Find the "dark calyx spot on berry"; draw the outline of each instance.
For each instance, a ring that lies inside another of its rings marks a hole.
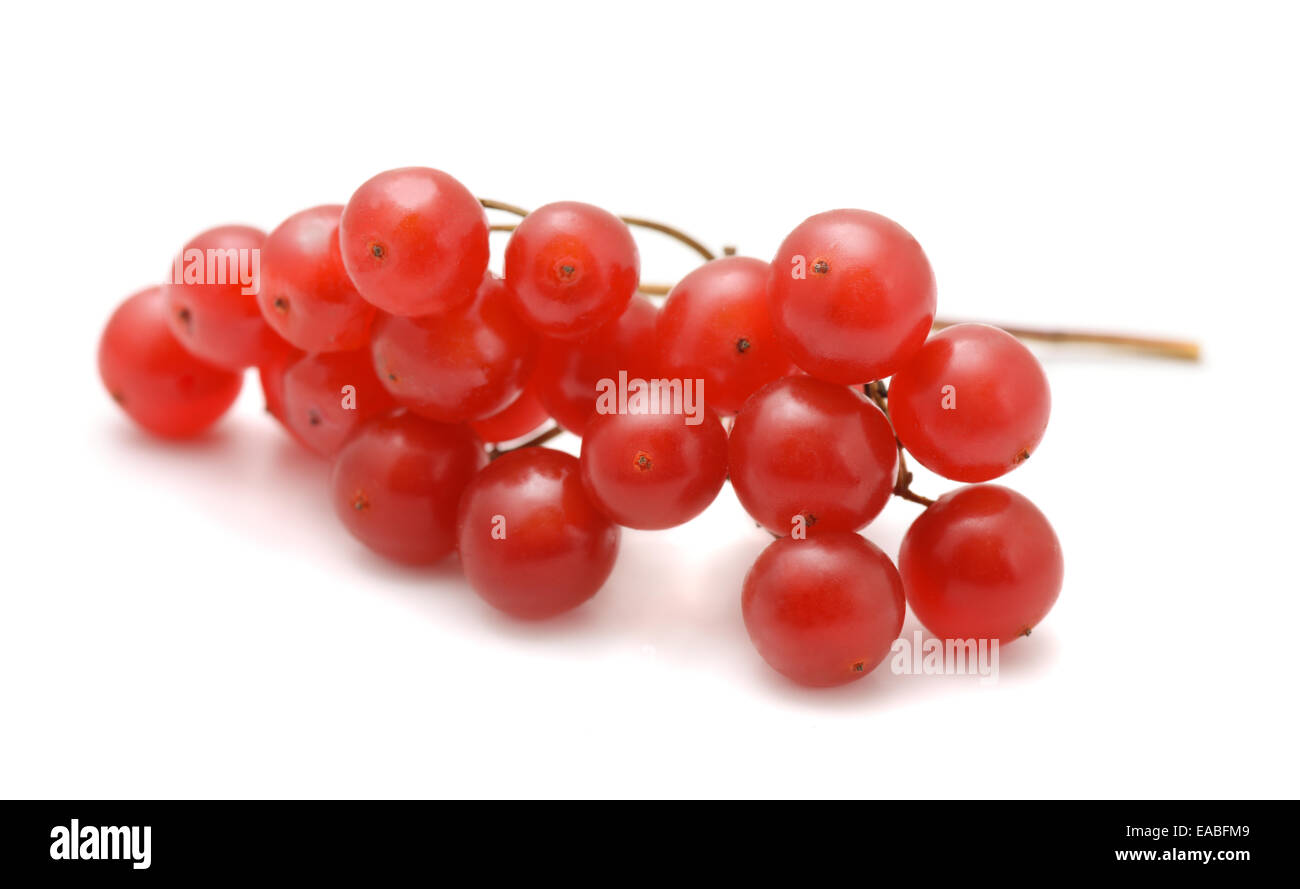
[[[804,514],[805,521],[807,526],[811,526],[816,524],[817,520],[816,514],[808,513]]]
[[[386,256],[386,251],[383,245],[377,242],[372,242],[369,246],[370,254],[376,259],[382,259]]]
[[[634,464],[638,470],[645,472],[650,470],[653,464],[650,455],[643,451],[638,451],[634,458]]]
[[[1018,465],[1026,461],[1030,457],[1030,453],[1028,449],[1022,449],[1013,459],[1013,465]]]
[[[1020,631],[1019,636],[1026,637],[1030,636],[1032,631],[1031,627],[1026,626]]]
[[[563,284],[573,284],[582,278],[582,272],[578,259],[571,256],[566,256],[555,261],[553,268],[553,273],[557,282]]]
[[[852,666],[853,672],[864,672],[865,668],[865,662],[861,661],[855,662]]]
[[[287,299],[281,296],[275,298],[273,302],[273,306],[275,310],[282,314],[286,314],[289,308],[289,303]]]
[[[355,511],[363,511],[369,508],[370,504],[364,492],[358,491],[354,496],[352,506]]]
[[[111,390],[110,395],[115,402],[120,405],[125,405],[125,397],[121,390]]]
[[[388,371],[387,376],[390,381],[394,382],[398,382],[398,376],[393,371]]]
[[[737,352],[741,354],[745,353],[751,346],[750,342],[746,337],[742,337],[737,340],[736,345]]]
[[[192,328],[192,323],[193,319],[191,310],[187,307],[183,307],[179,309],[177,316],[179,320],[188,331]]]
[[[310,426],[317,426],[321,424],[322,420],[321,415],[315,410],[313,409],[308,411],[308,418]]]
[[[824,275],[828,273],[830,267],[828,262],[823,259],[819,259],[814,262],[812,269],[813,273],[819,275]]]

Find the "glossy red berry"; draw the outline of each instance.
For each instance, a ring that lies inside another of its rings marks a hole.
[[[427,564],[440,560],[455,548],[458,499],[476,472],[488,462],[483,445],[465,424],[445,425],[402,411],[369,421],[344,445],[335,458],[332,471],[332,498],[335,512],[351,534],[370,549],[390,559],[408,564]]]
[[[504,265],[505,279],[522,318],[544,335],[563,338],[579,337],[620,316],[638,287],[639,276],[639,253],[627,225],[601,208],[577,202],[559,202],[543,206],[521,220],[506,246]]]
[[[658,308],[645,297],[636,295],[619,317],[576,343],[550,339],[542,340],[534,379],[539,398],[551,416],[570,432],[581,436],[595,407],[598,380],[617,379],[620,371],[626,371],[629,378],[652,379],[656,374],[655,330]]]
[[[458,545],[462,564],[471,587],[491,605],[518,618],[536,619],[552,616],[580,605],[599,590],[613,569],[621,531],[591,503],[582,485],[578,459],[561,452],[534,446],[507,453],[487,466],[473,480],[462,496],[458,524]]]
[[[339,234],[343,263],[361,296],[385,312],[405,317],[438,314],[468,302],[486,271],[489,259],[489,228],[486,214],[476,198],[459,182],[442,171],[421,167],[409,167],[386,171],[367,181],[354,193],[343,211]]]
[[[343,209],[342,205],[325,205],[302,211],[290,217],[268,235],[262,250],[262,278],[258,300],[263,316],[278,334],[297,348],[308,352],[347,351],[360,348],[366,344],[375,309],[360,296],[343,266],[338,239],[339,220]]]
[[[283,376],[285,423],[301,442],[320,456],[332,457],[355,431],[370,419],[389,412],[397,405],[375,376],[368,352],[363,349],[350,352],[332,352],[309,355],[294,363]]]
[[[803,376],[791,376],[772,383],[751,397],[734,421],[729,444],[729,476],[740,502],[752,516],[774,534],[787,535],[799,527],[810,536],[828,531],[854,531],[864,526],[884,508],[895,486],[898,458],[894,435],[883,412],[850,388]]]
[[[937,637],[959,639],[998,639],[1003,645],[1027,634],[1044,618],[1057,599],[1063,582],[1063,555],[1057,536],[1045,516],[1025,497],[1005,487],[984,484],[960,488],[941,497],[913,522],[900,547],[900,567],[909,604],[922,624]]]
[[[286,417],[284,405],[284,377],[291,366],[308,354],[286,342],[281,342],[275,353],[258,367],[259,382],[263,393],[265,410],[283,424]]]
[[[759,653],[770,666],[800,684],[817,687],[836,686],[861,678],[884,660],[902,628],[905,614],[903,585],[895,566],[881,550],[854,533],[834,532],[803,540],[783,537],[766,547],[744,579],[742,609],[746,630]]]
[[[916,355],[898,370],[889,387],[888,404],[898,438],[920,463],[944,477],[965,482],[986,481],[1005,474],[1023,462],[1038,448],[1050,415],[1050,390],[1043,368],[1032,352],[1013,336],[993,326],[969,323],[952,326],[933,335]]]
[[[797,369],[776,336],[768,309],[767,290],[771,269],[768,263],[748,257],[724,257],[707,263],[689,273],[673,287],[658,317],[657,336],[661,373],[668,377],[704,379],[705,400],[716,410],[725,414],[737,413],[751,394],[774,380],[794,373]]]
[[[153,434],[166,438],[189,438],[205,431],[230,408],[242,386],[242,374],[214,366],[188,352],[177,340],[168,326],[166,301],[162,288],[154,287],[138,292],[123,302],[110,317],[99,342],[98,363],[100,376],[111,397],[136,423]]]
[[[232,370],[258,366],[271,358],[278,350],[280,337],[266,322],[259,307],[257,294],[261,284],[261,255],[265,234],[257,228],[232,224],[208,230],[192,239],[174,259],[168,282],[164,288],[168,306],[168,320],[174,334],[188,350],[207,361]]]
[[[698,404],[694,416],[673,412],[672,397],[667,387],[659,387],[659,409],[631,409],[624,413],[594,413],[584,430],[580,459],[584,484],[594,503],[615,521],[626,527],[650,530],[678,526],[699,514],[714,500],[727,476],[727,435],[716,413],[706,405]]]
[[[930,330],[936,303],[935,281],[929,262],[919,244],[906,230],[885,216],[861,210],[843,209],[815,215],[801,223],[783,241],[772,264],[769,295],[772,318],[786,348],[797,365],[815,377],[842,384],[863,383],[888,376],[920,348]]]
[[[520,396],[534,367],[537,345],[536,334],[515,316],[501,280],[489,274],[482,279],[476,297],[465,306],[426,318],[382,317],[375,322],[371,347],[376,372],[383,384],[399,402],[428,417],[443,422],[461,422],[487,418],[499,412]]]
[[[549,415],[537,396],[535,385],[530,381],[525,387],[520,396],[499,412],[481,420],[471,422],[471,427],[484,442],[495,443],[510,441],[521,438],[537,430],[549,420]]]

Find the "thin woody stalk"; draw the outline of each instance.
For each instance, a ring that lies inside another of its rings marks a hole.
[[[1051,328],[1042,328],[998,324],[1000,328],[1018,338],[1040,342],[1105,346],[1167,359],[1195,362],[1200,360],[1200,345],[1194,341],[1117,333]],[[640,217],[622,216],[622,220],[629,225],[659,232],[668,236],[691,248],[706,261],[715,260],[716,254],[701,242],[673,226]],[[901,498],[924,505],[934,502],[910,490],[911,476],[900,442],[899,449],[899,477],[894,493]],[[487,199],[479,199],[484,208],[510,213],[519,217],[526,217],[530,211],[513,204]],[[877,381],[864,386],[864,392],[888,415],[885,386]],[[652,296],[665,296],[672,290],[672,284],[642,282],[638,288],[640,293]],[[562,433],[562,428],[556,426],[517,447],[527,447],[543,444]],[[935,318],[933,328],[938,330],[964,322],[959,320]],[[500,223],[489,226],[492,231],[510,232],[516,228],[516,223]],[[735,248],[728,246],[722,251],[725,256],[735,255]],[[504,452],[494,448],[491,454],[494,458]]]

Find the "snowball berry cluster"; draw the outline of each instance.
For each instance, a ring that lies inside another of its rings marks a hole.
[[[682,524],[706,509],[728,479],[745,510],[775,537],[744,579],[740,606],[753,645],[772,667],[803,685],[836,685],[865,676],[889,654],[908,605],[937,638],[1013,641],[1040,622],[1058,597],[1063,575],[1061,548],[1047,519],[1026,497],[990,482],[1016,468],[1037,449],[1049,417],[1050,390],[1039,362],[1014,336],[991,326],[963,323],[933,332],[937,291],[930,265],[917,240],[890,219],[862,210],[835,210],[808,218],[787,236],[771,262],[731,255],[711,259],[684,277],[658,306],[641,283],[638,250],[626,221],[592,205],[563,201],[529,212],[479,199],[446,172],[416,167],[386,171],[365,182],[345,205],[316,206],[290,217],[268,234],[247,226],[222,226],[199,234],[176,256],[167,282],[132,295],[112,314],[99,345],[99,370],[109,394],[136,423],[161,438],[195,437],[217,421],[239,394],[245,369],[257,368],[269,412],[304,448],[332,461],[332,505],[345,528],[372,551],[403,563],[433,563],[456,551],[470,586],[491,605],[521,619],[543,619],[579,606],[607,582],[624,528],[660,529]],[[859,533],[895,495],[925,507],[901,543],[898,565]],[[488,270],[490,226],[485,207],[516,212],[500,278]],[[968,484],[932,501],[911,491],[907,455],[943,477]],[[580,458],[541,445],[562,428],[582,438]]]

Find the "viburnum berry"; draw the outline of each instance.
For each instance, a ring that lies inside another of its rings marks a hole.
[[[523,392],[505,408],[493,415],[470,423],[476,434],[485,442],[496,443],[519,439],[538,429],[549,419],[549,415],[537,396],[535,385],[530,381],[524,388]]]
[[[983,484],[964,487],[942,496],[913,522],[903,539],[898,560],[908,601],[920,622],[937,637],[957,639],[998,639],[1003,645],[1029,633],[1044,618],[1057,599],[1062,586],[1064,570],[1062,551],[1057,536],[1045,516],[1023,495],[998,485]]]
[[[367,349],[348,352],[329,352],[306,356],[285,370],[283,383],[285,422],[296,438],[320,456],[332,457],[358,428],[368,420],[393,410],[397,405],[376,377]]]
[[[474,474],[488,462],[483,445],[467,426],[440,424],[403,410],[394,414],[374,418],[359,429],[336,455],[332,470],[332,496],[335,512],[351,534],[372,550],[399,563],[422,564],[437,562],[455,548],[458,499]]]
[[[340,221],[339,238],[343,264],[362,297],[387,313],[403,316],[436,315],[470,301],[489,263],[489,226],[484,208],[467,188],[443,171],[421,167],[408,167],[382,172],[362,185],[346,204]]]
[[[777,338],[768,309],[767,290],[771,269],[768,263],[753,258],[732,256],[715,259],[690,272],[672,288],[658,318],[657,335],[660,374],[681,379],[703,379],[705,400],[718,412],[731,415],[739,411],[748,397],[764,385],[798,370]]]
[[[955,325],[936,333],[891,379],[887,403],[899,441],[922,465],[947,478],[965,482],[982,482],[1001,476],[1024,462],[1037,448],[1045,432],[1050,412],[1050,391],[1046,375],[1034,354],[1013,336],[995,327],[971,323]]]
[[[577,607],[596,593],[610,575],[617,554],[620,531],[589,499],[581,482],[579,460],[567,454],[538,446],[506,453],[479,472],[462,495],[458,521],[458,547],[465,574],[474,591],[493,606],[513,616],[528,619],[546,618]]]
[[[659,386],[656,403],[621,413],[594,413],[584,430],[580,459],[583,482],[594,503],[621,526],[647,530],[668,528],[685,522],[702,512],[715,499],[727,476],[727,435],[715,411],[701,403],[693,416],[675,411],[670,387]]]
[[[569,339],[581,336],[620,316],[635,292],[639,281],[639,252],[626,223],[601,208],[577,202],[557,202],[542,207],[522,218],[506,246],[504,265],[505,280],[522,318],[544,335]]]
[[[190,438],[206,430],[230,408],[242,386],[242,374],[214,366],[187,351],[174,336],[168,324],[166,298],[161,287],[151,287],[132,295],[115,310],[102,333],[98,350],[98,367],[103,384],[116,403],[139,425],[155,435],[166,438]]]
[[[814,215],[795,228],[781,244],[771,266],[769,301],[773,321],[787,351],[798,366],[815,377],[842,384],[864,383],[889,376],[920,348],[931,328],[936,306],[935,281],[928,259],[914,237],[892,220],[869,211],[842,209]]]
[[[729,473],[734,490],[748,513],[774,534],[784,536],[796,531],[812,535],[834,530],[853,531],[863,527],[885,507],[896,484],[898,457],[896,442],[888,420],[878,408],[852,389],[805,376],[791,376],[769,384],[750,398],[735,419],[729,441]]]
[[[308,352],[347,351],[360,348],[367,343],[370,325],[375,313],[374,306],[362,299],[343,266],[338,239],[339,222],[343,209],[342,205],[323,205],[292,215],[269,234],[262,249],[261,282],[258,299],[263,316],[278,334],[297,348]]]
[[[258,366],[259,381],[263,394],[266,412],[283,424],[286,417],[284,406],[284,376],[292,365],[303,358],[307,353],[293,346],[286,341],[281,341],[273,355]]]
[[[280,338],[266,322],[259,308],[257,294],[260,288],[261,251],[266,236],[261,230],[247,226],[229,225],[206,230],[187,243],[174,260],[168,283],[164,287],[168,308],[168,320],[174,334],[188,350],[207,361],[232,370],[258,366],[271,359],[278,350]]]
[[[537,335],[515,316],[501,280],[489,273],[481,279],[476,297],[461,307],[428,318],[381,317],[374,325],[371,347],[375,369],[383,386],[401,403],[426,416],[442,422],[459,422],[483,419],[501,411],[521,395],[535,364]]]
[[[655,330],[659,309],[645,297],[638,295],[632,298],[620,316],[576,343],[545,338],[540,345],[537,366],[533,377],[539,399],[553,418],[568,431],[581,436],[595,408],[598,382],[603,379],[617,380],[620,371],[625,371],[630,379],[652,379],[656,373]]]
[[[880,549],[853,532],[834,532],[803,540],[784,538],[774,541],[761,553],[743,581],[742,611],[747,632],[759,653],[770,666],[801,685],[819,687],[840,685],[864,677],[888,655],[893,641],[899,637],[905,614],[903,585],[896,567]]]

